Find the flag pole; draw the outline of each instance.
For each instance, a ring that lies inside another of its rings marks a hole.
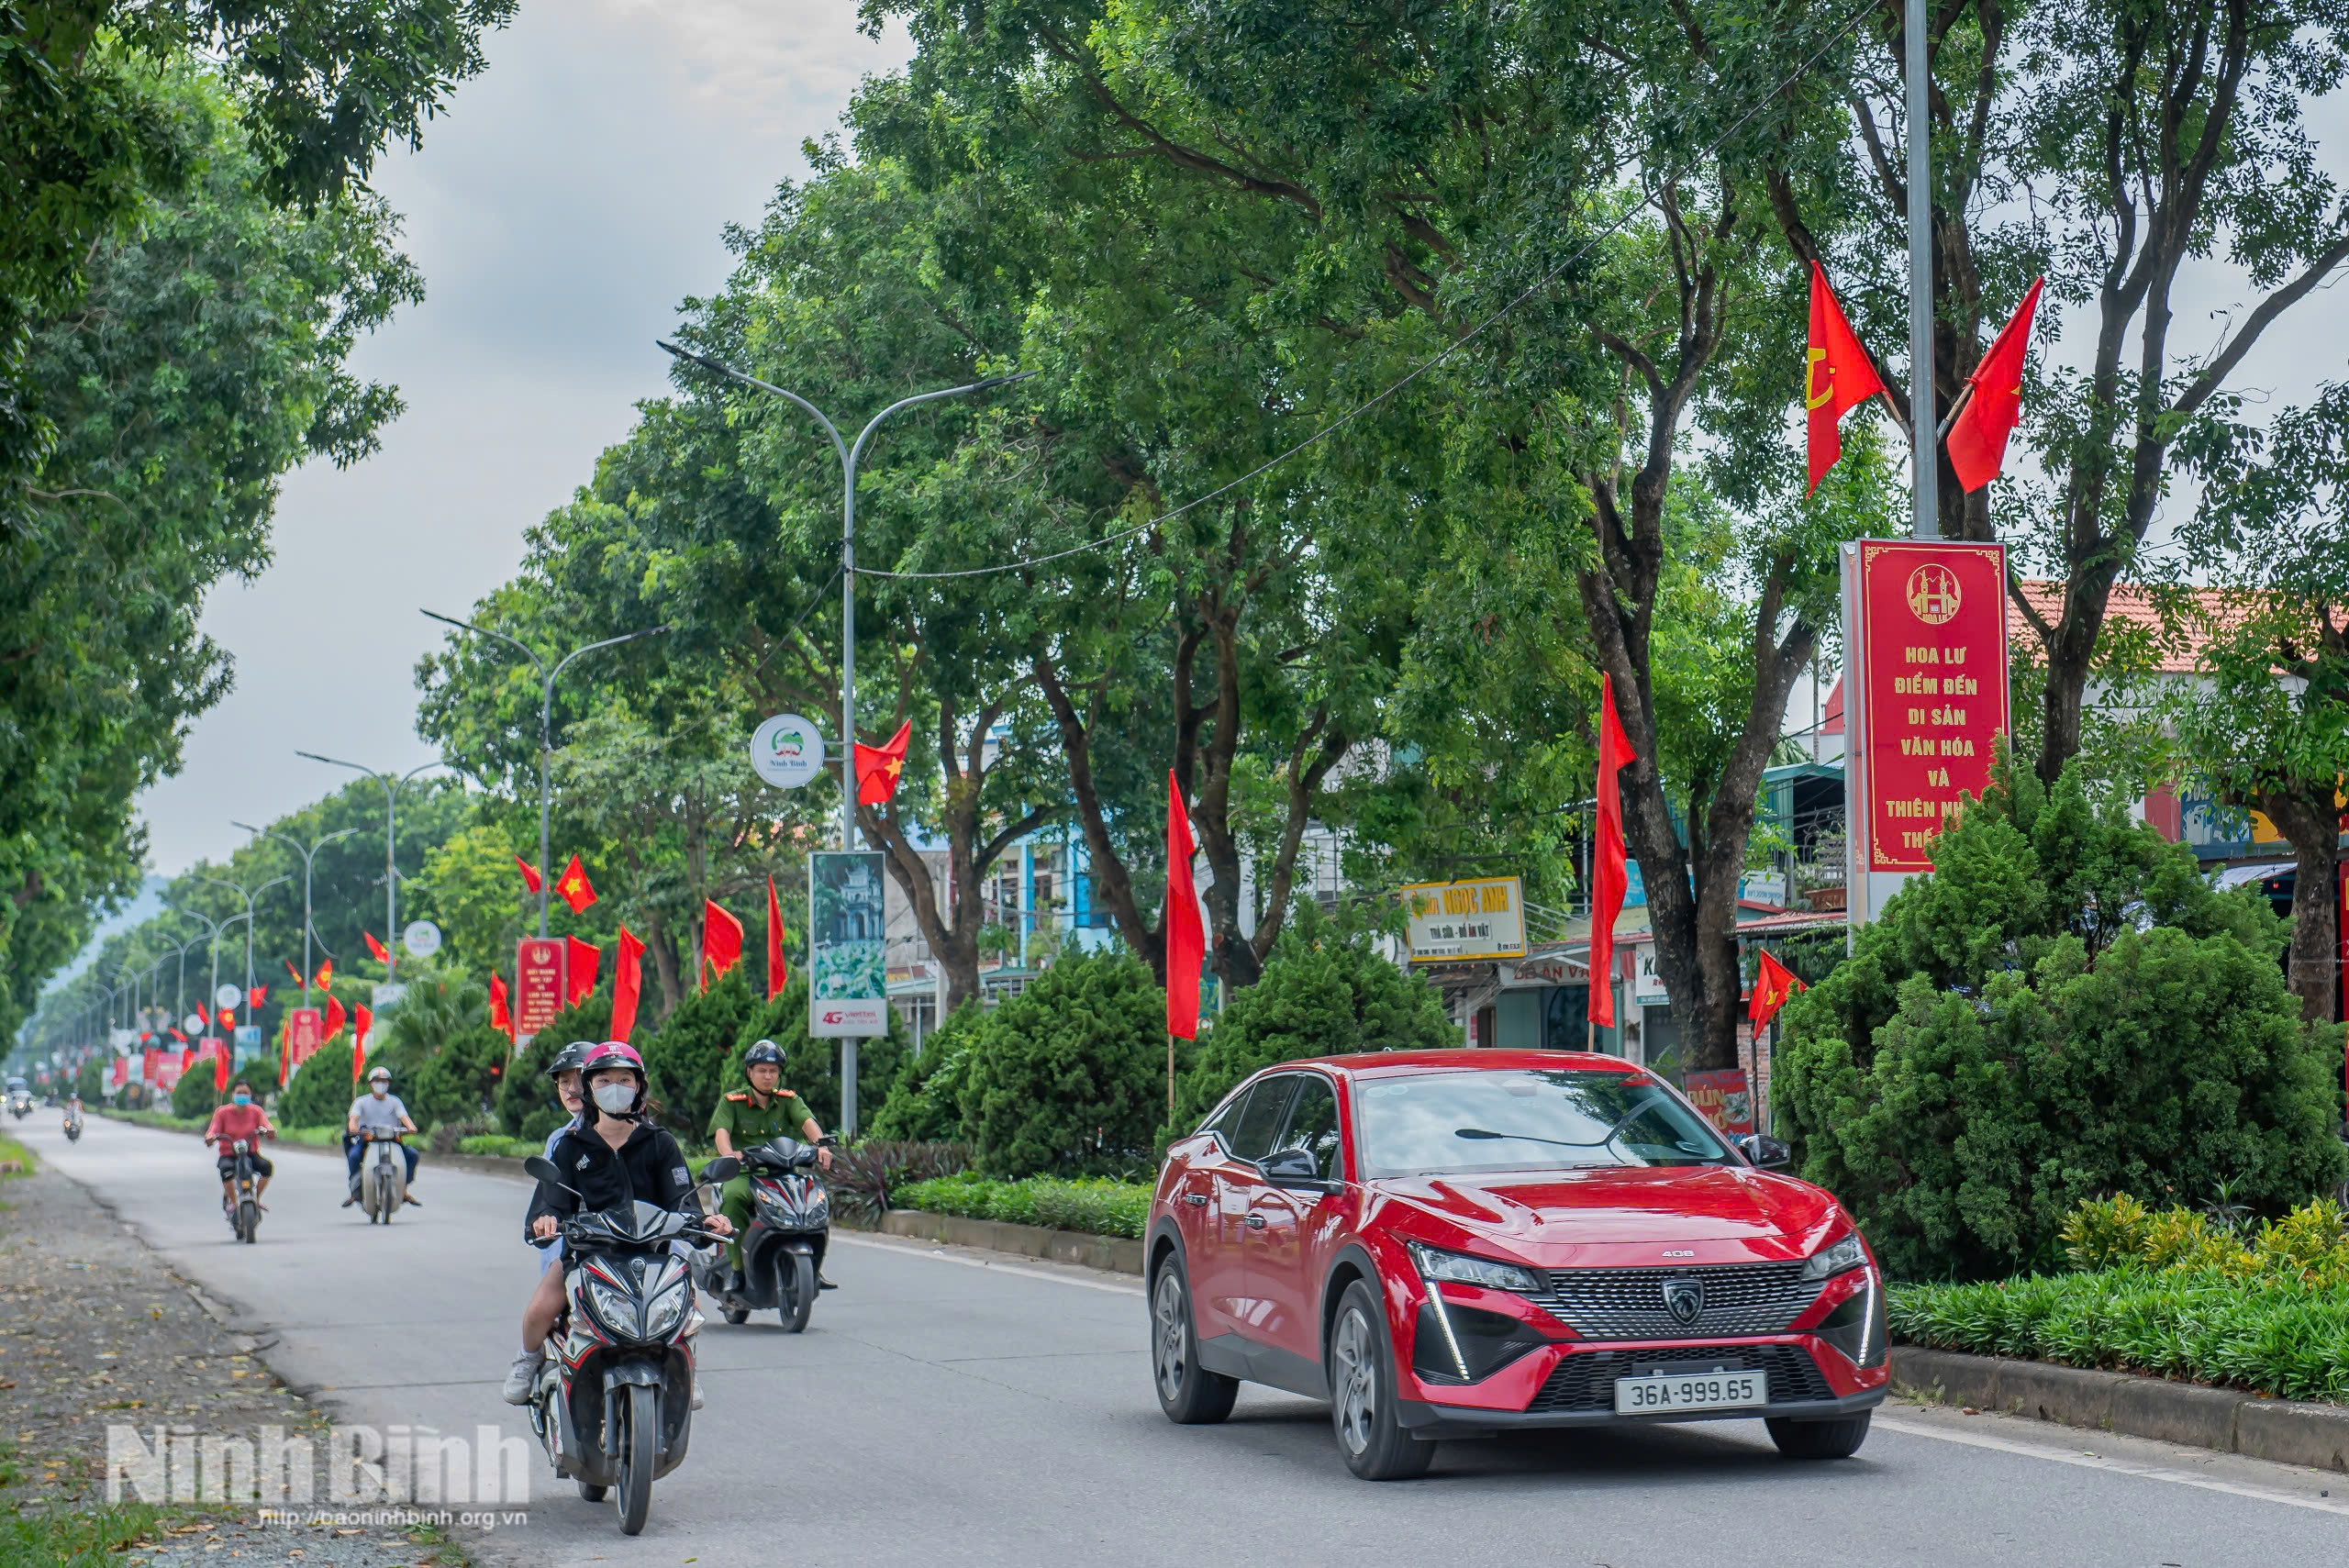
[[[1918,539],[1938,539],[1937,481],[1940,443],[1934,407],[1932,260],[1928,8],[1925,0],[1905,0],[1904,12],[1907,76],[1907,201],[1910,269],[1911,421],[1913,534]]]

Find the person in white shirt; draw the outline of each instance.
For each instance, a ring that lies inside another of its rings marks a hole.
[[[349,1193],[342,1207],[349,1207],[357,1203],[360,1167],[372,1132],[413,1133],[418,1131],[400,1099],[389,1093],[391,1077],[387,1069],[378,1066],[369,1075],[370,1093],[354,1100],[348,1114],[346,1145]],[[406,1203],[422,1207],[413,1192],[418,1160],[417,1150],[403,1142],[401,1149],[406,1163],[406,1178],[409,1187]]]

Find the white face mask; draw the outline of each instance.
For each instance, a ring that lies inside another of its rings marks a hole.
[[[621,1115],[629,1111],[635,1101],[636,1090],[634,1085],[624,1081],[607,1081],[596,1084],[593,1093],[594,1100],[602,1110],[614,1115]]]
[[[388,1093],[388,1084],[379,1082],[371,1084],[371,1090],[374,1097],[381,1098],[385,1097]]]

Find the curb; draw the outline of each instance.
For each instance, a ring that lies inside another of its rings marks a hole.
[[[2232,1452],[2269,1462],[2349,1473],[2349,1406],[2295,1401],[2150,1376],[2079,1369],[2052,1363],[1895,1345],[1889,1352],[1893,1380],[1903,1391],[1924,1400],[2032,1417],[2050,1422]]]
[[[1144,1272],[1144,1246],[1141,1240],[895,1208],[883,1216],[880,1233],[978,1248],[1138,1275]]]

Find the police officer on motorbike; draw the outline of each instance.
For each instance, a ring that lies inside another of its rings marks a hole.
[[[797,1094],[780,1086],[784,1054],[773,1040],[760,1040],[744,1053],[743,1065],[750,1088],[723,1095],[708,1124],[719,1156],[739,1157],[743,1150],[758,1148],[779,1135],[795,1134],[817,1148],[819,1168],[829,1172],[832,1163],[831,1143]],[[748,1171],[726,1182],[722,1189],[720,1212],[734,1225],[738,1237],[753,1215]],[[729,1242],[729,1261],[739,1282],[743,1266],[739,1240]],[[830,1282],[818,1279],[822,1288],[833,1288]]]

